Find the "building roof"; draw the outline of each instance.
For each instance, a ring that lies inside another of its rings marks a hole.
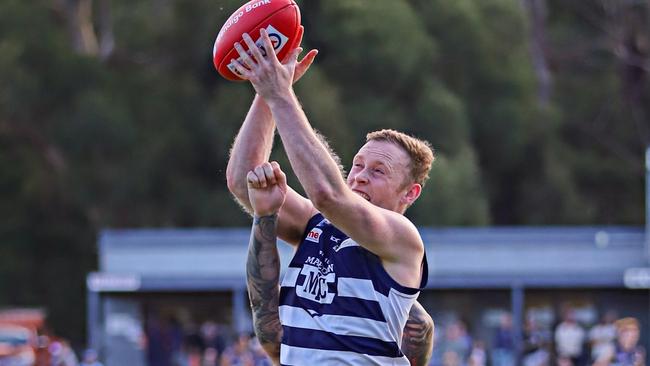
[[[429,268],[429,288],[461,288],[526,286],[551,287],[623,287],[623,272],[630,267],[643,267],[647,265],[644,242],[644,229],[637,227],[496,227],[474,228],[420,228],[426,248]],[[101,232],[99,240],[100,273],[109,274],[129,274],[141,279],[142,289],[197,289],[219,287],[245,286],[245,261],[250,232],[248,228],[223,229],[108,229]],[[292,248],[285,243],[278,245],[284,269],[291,257]]]

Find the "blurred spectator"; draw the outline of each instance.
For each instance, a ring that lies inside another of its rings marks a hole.
[[[201,327],[201,337],[203,346],[204,364],[207,366],[219,365],[219,359],[224,351],[225,347],[225,340],[223,336],[221,328],[215,323],[211,321],[206,321]],[[209,362],[205,362],[206,359]]]
[[[559,358],[566,357],[570,358],[574,366],[580,365],[580,359],[583,352],[583,346],[585,338],[585,330],[577,323],[573,309],[567,309],[564,313],[564,320],[556,327],[555,334],[555,347]]]
[[[186,361],[187,357],[184,346],[184,331],[182,326],[180,322],[174,317],[170,317],[168,322],[169,326],[170,345],[172,357],[172,366],[186,366]]]
[[[171,366],[172,354],[172,338],[169,326],[160,320],[156,314],[150,314],[146,327],[147,349],[147,356],[148,366]]]
[[[88,349],[84,351],[82,359],[80,366],[103,366],[103,364],[98,361],[98,356],[97,352],[93,349]]]
[[[201,366],[204,347],[203,340],[199,332],[198,326],[192,323],[187,326],[186,334],[184,340],[184,352],[186,355],[186,360],[185,364],[188,366]]]
[[[559,366],[575,366],[571,358],[566,356],[559,356],[556,361],[556,365]]]
[[[219,362],[219,354],[217,350],[215,348],[209,347],[210,348],[206,348],[203,354],[203,361],[202,366],[217,366]]]
[[[638,344],[640,333],[639,323],[635,318],[627,317],[616,321],[615,324],[617,331],[617,342],[613,352],[604,356],[595,363],[596,366],[645,366],[646,350]]]
[[[442,359],[442,366],[461,366],[463,365],[461,357],[457,352],[450,350],[443,352]]]
[[[448,325],[444,332],[444,336],[441,340],[439,346],[439,351],[443,356],[443,360],[445,353],[450,351],[456,354],[459,358],[461,362],[468,359],[472,345],[471,338],[468,334],[466,326],[463,322],[458,320],[459,321],[454,321]]]
[[[486,366],[487,362],[487,356],[484,342],[477,339],[473,344],[469,357],[468,362],[468,366]]]
[[[617,318],[617,313],[611,310],[605,313],[602,317],[600,323],[596,324],[589,332],[589,339],[591,346],[591,359],[594,361],[601,359],[606,355],[611,353],[615,346],[616,332],[616,327],[614,323]]]
[[[551,341],[551,334],[549,330],[544,329],[531,317],[527,317],[525,328],[524,345],[523,366],[547,366],[550,362],[550,353],[549,348]]]
[[[494,345],[491,354],[492,366],[515,366],[515,356],[513,339],[512,318],[511,313],[505,313],[501,315],[499,327],[496,329],[494,337]]]
[[[248,334],[244,333],[241,333],[236,340],[234,344],[224,350],[223,354],[222,354],[220,366],[254,366],[254,359],[253,354],[250,349],[249,342],[250,338]]]
[[[51,357],[51,366],[78,366],[78,360],[75,354],[72,349],[67,342],[60,340],[54,340],[49,344],[48,349],[50,353]]]

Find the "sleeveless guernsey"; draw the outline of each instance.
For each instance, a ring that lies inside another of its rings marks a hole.
[[[403,330],[411,307],[419,293],[419,289],[402,286],[390,277],[383,267],[378,257],[362,247],[334,226],[319,213],[310,219],[302,240],[285,274],[281,285],[279,314],[283,329],[280,361],[282,365],[410,365],[400,349]],[[426,254],[423,263],[423,274],[420,287],[425,287],[427,278]]]

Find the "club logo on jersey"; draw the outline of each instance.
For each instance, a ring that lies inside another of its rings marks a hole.
[[[320,237],[322,233],[322,230],[317,228],[313,228],[307,235],[305,239],[312,242],[317,243],[319,242]]]
[[[350,238],[345,239],[340,245],[337,245],[333,247],[334,251],[337,252],[344,248],[350,247],[354,247],[359,246],[359,244]]]
[[[297,296],[323,304],[331,304],[336,293],[330,291],[329,285],[335,283],[336,279],[336,275],[334,272],[334,265],[326,258],[322,262],[319,258],[313,257],[308,257],[300,273],[305,276],[303,283],[296,286],[296,294]]]

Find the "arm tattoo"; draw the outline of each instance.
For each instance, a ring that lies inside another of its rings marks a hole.
[[[277,215],[271,215],[260,217],[254,217],[252,231],[249,244],[246,267],[248,291],[253,315],[255,333],[264,349],[275,362],[279,364],[280,348],[280,343],[282,335],[282,328],[279,317],[279,288],[280,259],[276,245],[277,231],[276,233]]]
[[[412,366],[421,366],[428,365],[433,349],[433,341],[434,325],[433,321],[429,315],[419,302],[415,302],[411,308],[407,322],[403,333],[401,350],[406,356]]]

